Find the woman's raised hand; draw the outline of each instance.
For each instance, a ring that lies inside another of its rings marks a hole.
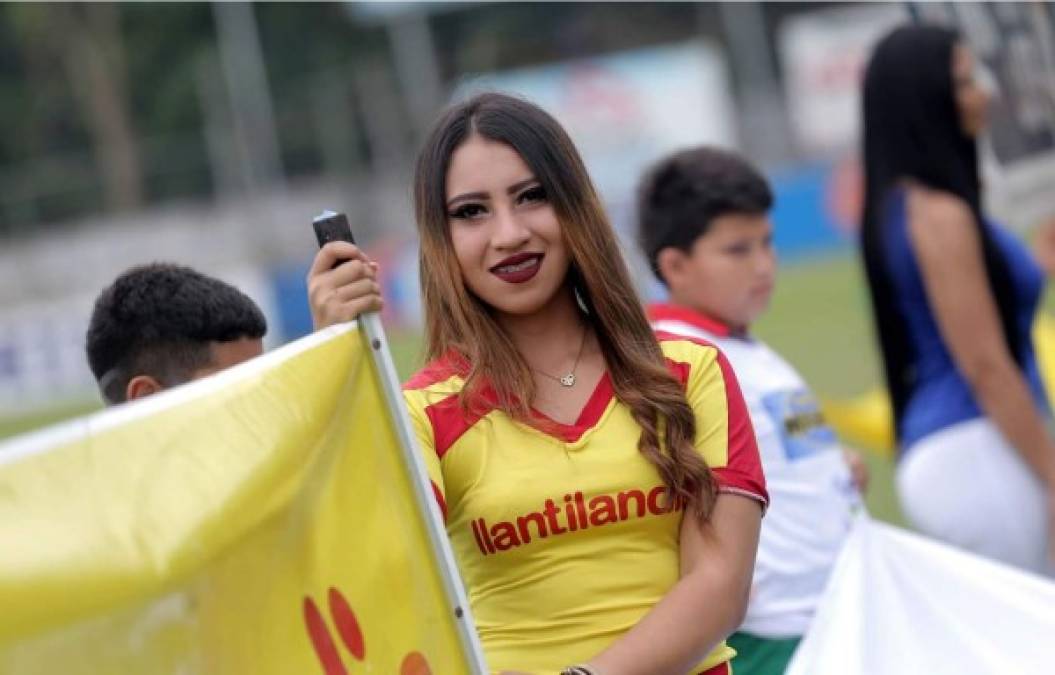
[[[1037,261],[1049,277],[1055,277],[1055,216],[1041,223],[1037,226],[1033,240],[1033,252]]]
[[[866,494],[870,478],[870,470],[867,464],[859,452],[845,448],[843,448],[844,459],[850,472],[854,485],[862,497]]]
[[[321,248],[316,255],[307,276],[308,298],[314,329],[318,330],[334,324],[354,320],[363,312],[378,311],[384,306],[377,278],[378,265],[372,261],[356,245],[342,241],[331,241]]]

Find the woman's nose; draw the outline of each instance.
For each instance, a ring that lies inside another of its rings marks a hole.
[[[495,211],[496,226],[494,231],[493,244],[498,249],[515,249],[524,245],[530,238],[530,230],[526,228],[517,216],[511,209],[500,208]]]

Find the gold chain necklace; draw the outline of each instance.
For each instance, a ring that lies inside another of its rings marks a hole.
[[[583,352],[587,331],[587,329],[584,325],[582,337],[577,355],[570,371],[559,377],[554,376],[532,367],[535,372],[557,382],[565,387],[571,387],[575,385],[576,381],[576,376],[575,372]]]

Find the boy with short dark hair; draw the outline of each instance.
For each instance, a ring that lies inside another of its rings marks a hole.
[[[267,330],[266,319],[256,303],[233,286],[187,267],[165,263],[154,263],[129,269],[102,291],[95,304],[86,338],[88,362],[107,405],[142,397],[215,372],[262,354],[262,339]]]
[[[744,624],[728,641],[739,653],[733,663],[736,675],[776,675],[783,672],[810,622],[860,500],[855,480],[861,490],[866,479],[859,457],[843,454],[833,431],[825,423],[813,394],[790,364],[749,333],[750,326],[766,308],[774,287],[776,264],[769,213],[774,194],[763,176],[737,154],[704,146],[674,154],[655,165],[642,181],[639,193],[639,241],[655,275],[670,291],[670,301],[648,307],[655,329],[705,339],[724,351],[738,377],[754,427],[772,502],[763,521],[750,602]],[[847,463],[855,464],[853,477]]]

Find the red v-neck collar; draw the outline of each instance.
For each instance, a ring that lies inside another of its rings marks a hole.
[[[648,317],[652,322],[669,320],[681,322],[706,331],[718,337],[731,337],[735,334],[729,326],[718,320],[691,309],[682,306],[666,303],[655,303],[648,306],[647,311]]]
[[[575,422],[571,424],[561,423],[531,407],[530,412],[541,424],[535,430],[567,443],[575,443],[588,431],[597,425],[615,394],[613,385],[607,369],[601,376]],[[420,388],[455,375],[465,378],[468,374],[469,366],[466,358],[452,351],[426,368],[407,383],[406,388]],[[489,382],[479,390],[478,400],[484,404],[476,409],[472,417],[477,420],[492,411],[500,409],[498,396],[493,386]],[[451,396],[452,401],[457,398],[457,393]]]
[[[574,443],[581,439],[583,435],[597,424],[614,396],[614,389],[607,369],[602,375],[580,413],[576,421],[572,424],[566,424],[556,421],[533,408],[531,410],[532,414],[543,423],[540,431],[567,443]]]

